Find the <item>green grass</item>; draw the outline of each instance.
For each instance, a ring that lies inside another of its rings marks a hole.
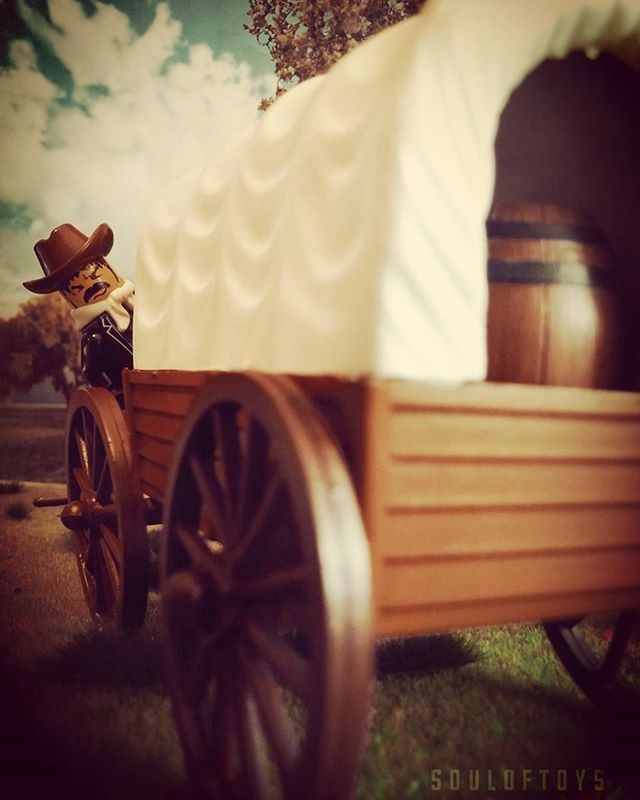
[[[112,800],[159,798],[163,800],[192,800],[164,688],[157,593],[152,595],[149,619],[142,631],[129,635],[94,629],[84,606],[69,536],[57,518],[58,508],[37,509],[27,520],[8,519],[4,511],[16,498],[6,494],[0,497],[0,734],[7,743],[0,757],[3,793],[8,797],[59,796]],[[539,625],[518,625],[449,633],[412,639],[390,639],[378,644],[376,652],[376,683],[367,744],[357,782],[358,800],[443,800],[545,798],[578,798],[549,786],[546,792],[499,789],[503,769],[512,770],[519,779],[526,768],[539,780],[539,770],[550,770],[550,780],[561,770],[585,770],[585,797],[631,800],[640,798],[635,764],[638,723],[631,731],[602,714],[580,694],[558,663]],[[596,769],[604,770],[610,784],[607,794],[593,794],[593,776]],[[478,792],[464,787],[477,769],[482,788]],[[28,504],[38,491],[24,486],[20,501]],[[640,654],[636,652],[632,672],[640,675]],[[462,789],[448,788],[449,781],[460,778]],[[159,529],[152,534],[155,560]],[[442,777],[443,789],[435,789],[437,777]],[[497,788],[489,788],[489,775]]]
[[[602,768],[614,784],[629,785],[634,773],[633,753],[637,732],[614,726],[589,703],[582,698],[556,660],[539,625],[517,625],[458,632],[444,636],[385,643],[378,654],[378,663],[389,646],[404,652],[405,666],[379,670],[372,731],[359,782],[359,797],[377,799],[415,797],[519,797],[517,790],[500,792],[502,769],[514,770],[517,780],[521,780],[522,770],[529,769],[542,797],[561,797],[561,792],[541,791],[539,770],[587,769],[585,778]],[[468,788],[468,774],[477,769],[485,795]],[[455,781],[461,775],[461,789],[447,789],[450,770]],[[434,770],[440,772],[443,790],[433,791]],[[498,791],[488,791],[490,769]],[[535,797],[533,786],[522,796]]]

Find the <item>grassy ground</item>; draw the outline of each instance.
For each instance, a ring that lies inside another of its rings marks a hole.
[[[3,510],[18,497],[28,503],[38,491],[30,488],[19,495],[0,495],[2,534],[0,541],[0,664],[4,694],[4,741],[10,732],[11,749],[4,751],[0,774],[19,785],[22,797],[33,796],[25,789],[38,789],[38,774],[63,787],[68,798],[89,794],[93,798],[161,798],[187,800],[191,795],[183,770],[163,685],[156,596],[144,631],[128,636],[93,629],[84,607],[69,542],[52,509],[35,510],[23,520],[7,519]],[[409,640],[389,640],[377,648],[378,675],[369,740],[358,782],[359,799],[428,798],[563,797],[563,793],[550,789],[544,793],[490,791],[489,779],[499,788],[503,768],[512,769],[520,782],[523,769],[550,771],[550,786],[560,770],[569,770],[570,786],[578,786],[572,769],[586,770],[584,788],[593,788],[594,770],[604,770],[613,787],[608,797],[638,797],[622,790],[630,778],[629,732],[612,727],[574,688],[558,665],[538,626],[513,626]],[[461,790],[437,791],[437,772],[441,769],[444,784],[461,776]],[[469,769],[478,771],[483,791],[466,790]],[[571,797],[605,797],[592,792]]]
[[[63,790],[67,798],[188,798],[190,794],[184,775],[163,682],[155,601],[146,628],[135,635],[124,636],[93,628],[84,604],[69,539],[56,516],[57,509],[34,509],[26,520],[7,519],[3,510],[18,498],[29,503],[42,489],[29,488],[16,495],[0,495],[0,685],[2,693],[1,739],[10,746],[0,749],[0,796],[31,798],[47,784],[49,796],[60,796],[50,788]],[[19,794],[11,795],[3,791],[13,783]]]
[[[64,430],[66,410],[64,406],[30,404],[0,405],[0,478],[56,482],[64,482]]]
[[[5,510],[14,502],[29,504],[38,490],[30,487],[19,494],[0,494],[0,635],[1,739],[8,744],[0,748],[0,796],[28,798],[40,795],[45,784],[50,797],[63,790],[67,798],[191,800],[163,683],[156,595],[152,595],[151,613],[143,631],[129,636],[93,629],[84,606],[69,540],[53,509],[35,509],[22,519],[7,516]],[[360,800],[402,800],[406,798],[570,798],[639,799],[640,795],[636,762],[637,733],[610,721],[580,695],[561,668],[538,626],[520,625],[381,643],[377,649],[377,678],[368,744],[358,779],[357,795]],[[594,792],[599,769],[605,772],[608,792]],[[521,788],[528,769],[538,790]],[[547,791],[541,791],[542,770],[549,770]],[[477,791],[469,787],[470,772],[481,784]],[[515,789],[502,791],[504,778],[514,781]],[[53,420],[40,415],[41,428],[53,425]],[[566,775],[569,792],[557,790]],[[639,657],[633,666],[640,675]]]

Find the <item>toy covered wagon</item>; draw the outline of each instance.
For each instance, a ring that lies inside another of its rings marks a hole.
[[[370,697],[372,639],[507,622],[545,620],[554,647],[578,683],[594,699],[614,703],[620,688],[617,672],[640,602],[640,397],[629,378],[607,370],[621,336],[585,337],[571,358],[543,335],[545,364],[599,360],[599,374],[576,379],[574,388],[486,382],[487,237],[485,222],[494,198],[494,145],[500,114],[514,90],[545,58],[563,58],[572,51],[612,50],[629,63],[640,55],[640,4],[631,0],[521,2],[430,0],[421,14],[369,40],[329,71],[290,92],[204,169],[175,185],[160,202],[142,238],[136,280],[135,369],[124,372],[124,411],[106,389],[79,389],[69,408],[67,522],[76,532],[81,576],[92,612],[130,627],[143,622],[147,590],[146,524],[163,520],[161,592],[169,683],[181,740],[190,770],[210,796],[338,798],[349,794],[363,745]],[[493,226],[492,241],[514,231],[530,250],[506,258],[498,279],[512,287],[545,285],[547,323],[553,286],[580,287],[591,331],[617,320],[606,294],[606,264],[592,259],[599,246],[589,238],[580,249],[581,220],[541,216],[536,238],[528,219],[506,214]],[[573,626],[585,614],[621,611],[606,661],[597,663]],[[541,200],[577,206],[594,174],[566,175]],[[536,167],[521,162],[511,182],[498,163],[497,199],[531,201],[533,190],[518,183]],[[632,205],[623,197],[599,222],[615,217],[612,239],[633,244]],[[530,244],[533,238],[560,241],[562,254]],[[626,295],[638,307],[640,292],[629,271]],[[571,311],[561,314],[562,331],[571,324]],[[530,276],[545,260],[543,280]]]

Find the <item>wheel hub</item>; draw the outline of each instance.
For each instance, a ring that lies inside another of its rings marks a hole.
[[[61,520],[67,529],[76,532],[80,532],[86,530],[94,524],[101,521],[108,515],[103,506],[95,498],[81,499],[74,500],[66,505],[60,515]]]
[[[231,629],[237,616],[229,600],[229,592],[224,583],[195,572],[180,572],[169,578],[163,593],[163,602],[167,613],[179,627],[194,630]]]
[[[89,527],[90,515],[87,504],[80,500],[75,500],[66,505],[60,516],[62,522],[67,529],[77,532],[87,529]]]

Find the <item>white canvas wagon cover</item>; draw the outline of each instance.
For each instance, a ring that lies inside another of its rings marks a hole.
[[[514,88],[546,57],[562,58],[572,50],[614,51],[632,65],[640,55],[640,0],[429,0],[419,15],[366,41],[323,76],[307,81],[285,95],[254,125],[213,156],[203,170],[183,178],[161,198],[142,237],[136,274],[135,366],[142,369],[252,369],[296,373],[374,373],[382,376],[441,381],[483,380],[486,368],[485,318],[487,298],[485,221],[494,187],[494,142],[500,113]]]

